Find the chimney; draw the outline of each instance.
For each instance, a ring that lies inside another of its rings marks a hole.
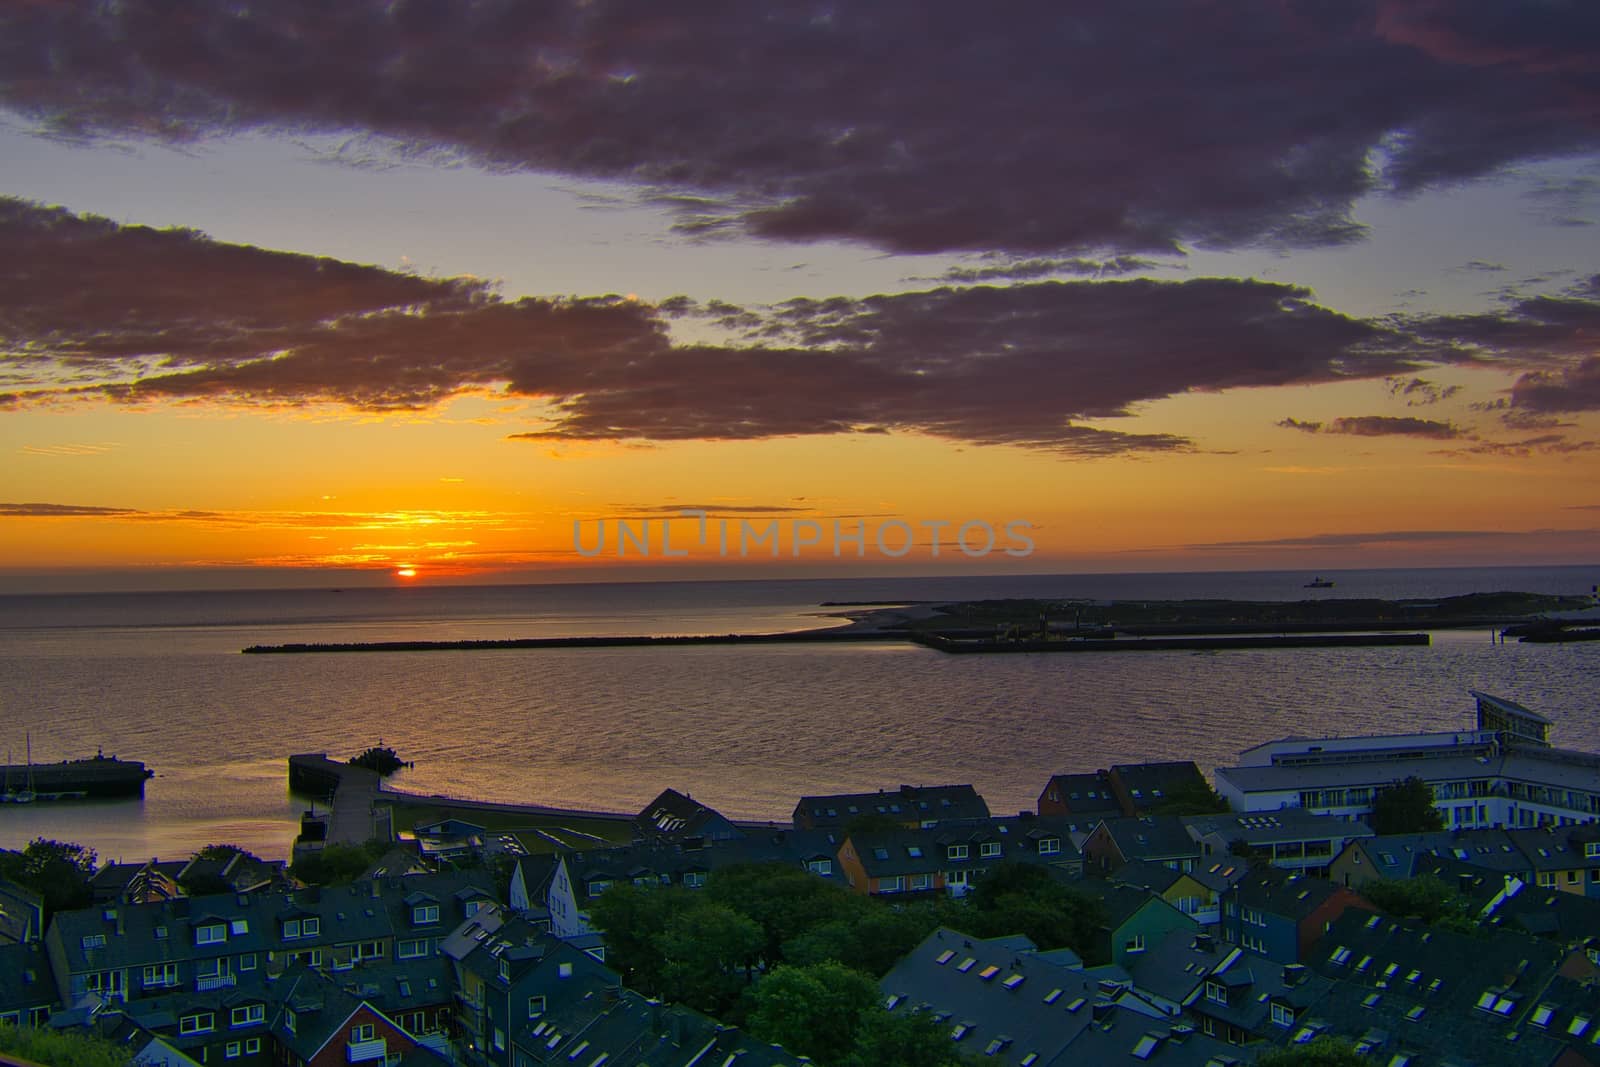
[[[1201,933],[1194,936],[1192,948],[1198,951],[1210,952],[1214,950],[1215,944],[1213,937],[1207,933]]]
[[[1298,986],[1305,978],[1307,974],[1307,966],[1300,964],[1285,964],[1282,974],[1284,985],[1291,987]]]
[[[1108,1020],[1115,1010],[1115,1005],[1110,1000],[1097,999],[1092,1006],[1092,1018],[1094,1023],[1099,1023]]]

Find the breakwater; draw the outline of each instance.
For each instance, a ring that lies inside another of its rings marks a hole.
[[[1069,653],[1182,651],[1407,646],[1426,646],[1431,642],[1427,633],[1383,633],[1205,636],[1118,639],[998,638],[953,638],[939,633],[923,633],[912,637],[916,642],[945,653],[962,654]]]

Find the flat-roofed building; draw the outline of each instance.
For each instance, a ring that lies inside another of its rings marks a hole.
[[[1477,727],[1462,731],[1313,739],[1285,738],[1244,750],[1237,765],[1216,769],[1216,789],[1237,812],[1258,812],[1300,807],[1314,813],[1358,817],[1369,813],[1377,791],[1414,776],[1432,787],[1436,805],[1449,828],[1559,826],[1600,821],[1600,755],[1555,748],[1549,742],[1551,721],[1511,701],[1474,691],[1477,707]]]

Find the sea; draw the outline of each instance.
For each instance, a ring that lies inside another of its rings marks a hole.
[[[287,755],[304,751],[345,758],[381,741],[415,764],[389,781],[406,792],[633,812],[666,787],[679,789],[735,818],[786,820],[800,795],[958,782],[974,783],[998,815],[1031,808],[1050,775],[1143,760],[1194,759],[1206,773],[1271,738],[1462,728],[1473,721],[1473,688],[1516,700],[1554,720],[1558,745],[1600,752],[1600,643],[1533,645],[1492,642],[1489,629],[1435,632],[1429,647],[953,657],[902,643],[599,648],[243,656],[245,645],[593,635],[776,632],[843,623],[840,604],[1003,598],[1296,600],[1317,597],[1435,598],[1491,590],[1586,594],[1600,578],[1600,566],[1338,571],[1333,590],[1307,590],[1305,572],[1036,575],[0,596],[0,754],[19,764],[29,743],[36,763],[104,754],[142,760],[156,771],[142,799],[0,805],[0,847],[18,848],[39,836],[88,844],[105,861],[184,857],[206,843],[234,842],[268,858],[286,858],[306,802],[287,793]]]

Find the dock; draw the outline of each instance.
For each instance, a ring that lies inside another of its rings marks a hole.
[[[1192,651],[1303,648],[1338,648],[1430,645],[1428,633],[1362,633],[1161,637],[1118,639],[1088,638],[975,638],[953,637],[938,633],[917,633],[910,638],[918,644],[949,654],[992,654]]]

